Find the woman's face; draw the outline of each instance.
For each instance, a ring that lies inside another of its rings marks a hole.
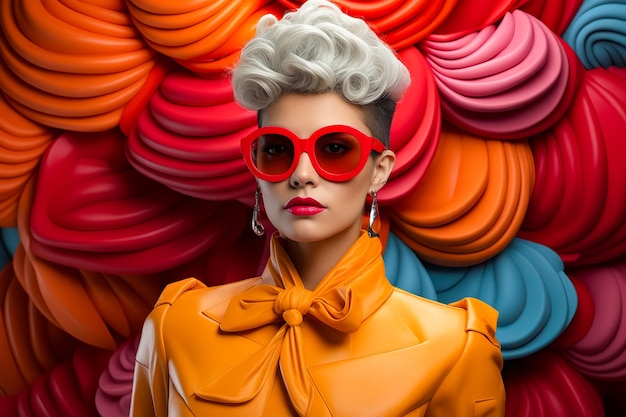
[[[385,183],[395,160],[393,152],[387,150],[375,158],[368,158],[366,165],[354,178],[343,182],[335,182],[324,179],[314,168],[307,153],[302,153],[295,170],[288,179],[280,182],[270,182],[258,180],[268,218],[284,238],[297,242],[317,242],[331,238],[342,238],[356,240],[360,232],[365,198],[372,190],[379,190]],[[372,134],[363,121],[363,116],[358,106],[345,102],[338,93],[326,93],[322,94],[286,94],[263,111],[262,126],[276,126],[288,129],[301,138],[308,138],[318,129],[331,125],[345,125],[355,128],[368,135]]]

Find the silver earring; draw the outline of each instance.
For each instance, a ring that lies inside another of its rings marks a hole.
[[[251,224],[253,232],[258,236],[263,236],[265,232],[264,227],[259,219],[260,215],[260,202],[259,204],[260,196],[260,190],[257,188],[255,192],[255,201],[252,215],[252,219]]]
[[[379,237],[379,234],[374,231],[373,229],[373,225],[377,216],[377,197],[376,192],[374,189],[372,192],[372,203],[370,208],[369,217],[368,235],[370,238]]]

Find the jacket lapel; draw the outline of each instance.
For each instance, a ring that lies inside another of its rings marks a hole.
[[[428,402],[439,386],[454,363],[449,356],[457,354],[452,347],[426,341],[425,342],[397,350],[315,366],[309,369],[317,393],[333,415],[346,415],[371,416],[392,415],[403,416]],[[419,365],[408,368],[407,365]],[[390,409],[393,405],[397,409]]]

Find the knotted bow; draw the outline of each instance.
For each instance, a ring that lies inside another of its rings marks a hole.
[[[219,376],[198,393],[205,399],[228,403],[242,403],[248,401],[258,394],[264,383],[274,376],[278,365],[293,406],[300,415],[305,415],[311,395],[312,386],[304,359],[301,327],[306,317],[310,317],[339,332],[350,333],[356,331],[364,320],[381,306],[394,290],[386,279],[379,241],[362,233],[360,238],[321,282],[314,291],[307,290],[303,285],[295,268],[279,243],[276,236],[272,239],[270,260],[263,274],[263,282],[276,282],[278,286],[262,284],[248,289],[231,300],[220,325],[221,330],[228,332],[248,331],[275,323],[283,323],[269,343],[235,366],[227,373]]]
[[[232,299],[220,327],[223,331],[234,332],[248,330],[272,323],[277,323],[284,321],[288,327],[296,327],[302,323],[304,315],[309,315],[330,327],[345,333],[351,333],[358,329],[362,320],[362,306],[359,300],[350,287],[344,287],[332,288],[320,294],[306,289],[301,285],[284,288],[268,285],[259,285],[248,290]]]

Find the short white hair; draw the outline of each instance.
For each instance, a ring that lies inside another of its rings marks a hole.
[[[286,13],[280,21],[273,15],[264,15],[258,23],[256,37],[249,41],[242,50],[239,63],[232,73],[232,78],[235,100],[244,107],[253,110],[262,110],[286,93],[309,93],[338,92],[349,102],[359,105],[367,105],[385,99],[397,102],[410,84],[410,76],[407,69],[394,52],[363,20],[343,13],[338,6],[326,0],[308,0],[297,10]]]

